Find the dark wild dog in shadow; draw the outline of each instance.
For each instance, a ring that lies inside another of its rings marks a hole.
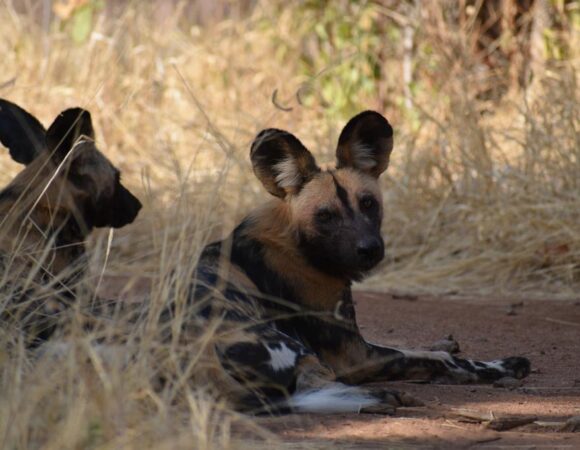
[[[242,409],[258,411],[333,412],[393,412],[396,407],[418,404],[411,396],[381,387],[359,386],[368,382],[412,379],[454,383],[488,383],[506,376],[521,378],[530,374],[530,363],[525,357],[512,357],[485,362],[455,357],[445,352],[414,351],[383,347],[365,341],[357,326],[351,291],[351,282],[360,280],[384,258],[384,244],[380,232],[383,213],[379,176],[387,169],[393,144],[393,131],[387,120],[377,112],[367,111],[352,118],[343,129],[338,141],[336,169],[321,171],[312,155],[296,137],[286,131],[267,129],[258,134],[251,148],[250,156],[255,174],[274,199],[249,214],[227,239],[209,245],[203,250],[189,299],[197,308],[197,321],[220,320],[219,336],[213,351],[228,374],[222,389]]]
[[[8,149],[13,160],[26,166],[0,193],[0,311],[4,321],[27,330],[28,344],[32,345],[48,338],[54,329],[54,316],[74,299],[73,285],[80,279],[86,268],[85,240],[94,228],[105,227],[119,228],[134,221],[141,207],[140,201],[121,184],[120,172],[95,146],[93,129],[90,112],[79,108],[67,109],[58,115],[48,130],[33,116],[11,102],[0,99],[0,142]]]

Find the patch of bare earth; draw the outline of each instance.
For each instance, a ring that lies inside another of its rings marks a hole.
[[[571,417],[580,415],[580,301],[533,300],[514,303],[508,299],[422,298],[392,296],[381,294],[360,293],[356,295],[358,320],[365,338],[379,344],[409,348],[427,348],[434,342],[450,334],[461,344],[461,355],[484,360],[516,355],[527,356],[532,362],[533,372],[520,387],[511,390],[484,385],[434,385],[403,382],[388,383],[388,386],[411,393],[425,402],[426,407],[401,409],[393,416],[343,414],[339,415],[299,415],[258,419],[260,423],[280,436],[283,441],[301,443],[317,448],[339,447],[344,448],[423,448],[446,449],[453,448],[510,449],[580,449],[580,433],[560,431],[561,424]],[[495,431],[487,427],[488,419],[510,417],[524,418],[535,415],[534,422],[505,431]]]

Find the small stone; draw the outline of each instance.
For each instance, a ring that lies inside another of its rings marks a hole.
[[[505,388],[511,390],[521,387],[523,383],[522,380],[510,377],[504,377],[497,380],[493,383],[493,386],[497,388]]]
[[[511,306],[506,310],[506,315],[510,316],[514,316],[518,314],[517,313],[515,309]]]
[[[391,294],[392,298],[392,299],[397,300],[416,301],[418,298],[418,296],[413,294],[399,292],[395,292]]]

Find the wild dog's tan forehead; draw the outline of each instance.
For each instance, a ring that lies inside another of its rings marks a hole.
[[[380,193],[380,189],[376,179],[359,171],[348,168],[342,168],[344,169],[339,169],[332,172],[337,182],[351,195],[361,192],[369,192],[378,196]]]
[[[337,183],[343,188],[352,199],[362,192],[370,192],[379,197],[380,191],[378,184],[374,178],[351,169],[346,168],[330,171],[324,171],[319,173],[309,182],[305,185],[299,195],[293,198],[292,202],[295,207],[305,212],[310,211],[324,205],[340,204],[340,200],[337,195]]]
[[[336,195],[336,190],[331,172],[324,171],[314,176],[312,180],[305,184],[297,198],[303,201],[315,201],[321,203],[331,201]]]

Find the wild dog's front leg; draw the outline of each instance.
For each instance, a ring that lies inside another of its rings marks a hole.
[[[507,376],[517,378],[525,378],[530,372],[530,363],[528,359],[523,357],[512,357],[485,362],[459,358],[443,351],[423,351],[405,350],[383,347],[365,342],[361,336],[353,336],[344,344],[342,357],[337,359],[335,363],[342,365],[341,369],[335,369],[345,381],[355,383],[386,380],[422,380],[447,383],[488,383]],[[347,368],[341,360],[348,361]]]
[[[294,320],[292,324],[295,331],[300,330],[302,337],[313,351],[320,356],[321,360],[332,368],[340,380],[349,383],[356,383],[387,380],[399,380],[410,379],[452,383],[484,383],[493,381],[506,376],[522,378],[529,374],[530,364],[526,358],[514,357],[483,362],[455,357],[446,352],[421,351],[403,350],[379,346],[366,342],[352,321],[341,321],[334,318],[322,317],[304,317]]]
[[[468,359],[459,358],[443,351],[425,351],[403,350],[388,348],[366,343],[370,357],[378,362],[375,373],[370,375],[370,380],[385,379],[389,380],[406,379],[415,379],[451,383],[488,383],[507,376],[517,378],[524,378],[530,373],[530,363],[528,359],[523,357],[512,357],[485,362]]]

